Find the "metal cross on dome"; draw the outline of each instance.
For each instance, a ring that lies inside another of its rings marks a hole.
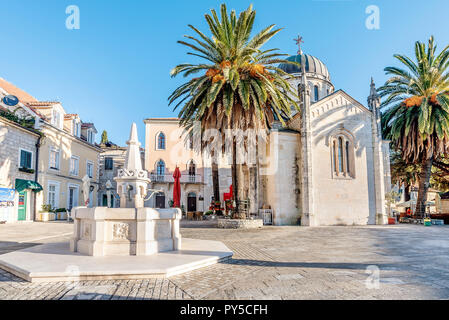
[[[304,43],[303,38],[302,36],[298,35],[299,36],[295,39],[292,40],[296,41],[296,45],[298,45],[298,52],[296,53],[301,54],[302,54],[301,45],[301,43]]]

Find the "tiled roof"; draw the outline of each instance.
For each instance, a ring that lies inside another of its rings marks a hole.
[[[79,114],[65,114],[64,117],[66,119],[71,119],[79,116],[77,115]]]
[[[0,77],[0,87],[1,87],[10,94],[16,96],[19,100],[21,102],[37,102],[38,100],[24,91],[18,88],[4,79]]]
[[[24,102],[24,104],[35,107],[40,108],[45,107],[49,107],[55,104],[59,104],[61,102],[53,101],[34,101],[32,102]]]

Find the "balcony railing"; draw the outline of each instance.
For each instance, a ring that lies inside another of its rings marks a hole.
[[[152,183],[153,182],[170,183],[174,183],[174,179],[172,175],[168,174],[160,175],[151,173],[153,174],[150,175]],[[182,175],[180,181],[182,183],[200,183],[201,181],[201,175]]]

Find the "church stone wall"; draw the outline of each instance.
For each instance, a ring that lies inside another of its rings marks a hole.
[[[312,142],[313,146],[313,161],[314,213],[316,220],[316,225],[363,225],[375,223],[375,200],[372,137],[370,112],[350,101],[343,94],[339,94],[334,98],[312,106],[311,111],[311,117],[313,132]],[[354,137],[354,160],[355,174],[354,178],[334,177],[332,170],[332,158],[330,138],[340,130],[349,131]]]
[[[264,179],[265,188],[264,201],[266,205],[270,205],[273,212],[273,225],[297,225],[300,217],[300,211],[298,204],[297,194],[299,191],[297,184],[297,166],[300,143],[299,134],[297,133],[272,131],[270,134],[268,147],[269,151],[268,163],[262,168],[265,170]]]

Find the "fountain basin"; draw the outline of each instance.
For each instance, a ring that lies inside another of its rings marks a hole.
[[[179,230],[179,223],[183,212],[178,208],[164,209],[142,208],[116,208],[98,207],[92,208],[78,207],[73,209],[74,233],[70,241],[70,251],[90,256],[113,256],[150,255],[161,252],[181,250],[181,236]]]

